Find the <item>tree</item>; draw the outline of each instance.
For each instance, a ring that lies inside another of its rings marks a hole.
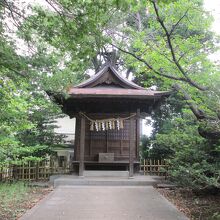
[[[0,165],[7,163],[18,163],[30,160],[39,160],[45,157],[45,155],[50,151],[50,147],[57,142],[55,142],[56,137],[50,124],[51,119],[61,113],[58,107],[52,104],[42,89],[44,83],[44,79],[38,80],[40,75],[37,75],[36,66],[43,68],[44,62],[41,61],[41,65],[39,65],[39,55],[31,59],[27,56],[19,55],[16,45],[7,30],[7,24],[4,20],[9,18],[7,12],[1,13],[0,30],[1,28],[0,39],[0,54],[1,58],[0,65],[0,144]],[[4,12],[6,10],[7,2],[3,1],[0,5],[0,12]],[[43,113],[45,114],[39,114],[39,112]]]
[[[200,123],[199,132],[204,138],[219,139],[220,135],[219,118],[219,92],[215,89],[219,82],[218,72],[215,65],[209,60],[208,55],[215,52],[217,48],[216,45],[217,39],[210,30],[211,18],[202,7],[202,1],[192,1],[184,0],[164,2],[152,0],[153,1],[133,2],[128,14],[127,21],[131,15],[136,18],[136,22],[130,22],[118,31],[112,32],[111,37],[114,39],[111,44],[127,55],[125,59],[128,66],[132,66],[136,70],[136,74],[147,75],[157,80],[163,81],[163,88],[170,89],[171,87],[176,91],[180,92],[183,98],[186,102],[196,118]],[[121,39],[117,36],[120,31]]]
[[[148,156],[159,158],[164,157],[169,158],[171,166],[170,173],[172,179],[182,185],[197,189],[202,189],[219,188],[219,170],[220,166],[219,143],[220,134],[219,123],[219,80],[217,67],[209,60],[208,55],[217,49],[216,45],[217,39],[210,30],[210,16],[202,9],[202,1],[169,1],[164,3],[163,1],[150,1],[146,2],[134,2],[125,20],[128,21],[124,27],[111,35],[114,39],[112,45],[127,55],[123,58],[128,66],[132,68],[136,77],[136,81],[148,87],[151,82],[158,88],[170,89],[171,87],[179,93],[170,97],[166,104],[153,113],[154,125],[154,135],[148,145],[152,147],[148,152]],[[117,37],[119,32],[121,37]]]
[[[103,58],[97,59],[97,55],[102,55],[111,52],[110,45],[116,48],[120,51],[123,58],[120,64],[128,68],[127,75],[133,72],[134,75],[148,75],[157,80],[162,82],[164,89],[172,89],[181,93],[182,97],[186,102],[196,118],[200,123],[199,132],[204,138],[219,139],[220,134],[219,113],[219,96],[214,89],[213,81],[218,80],[218,72],[215,65],[209,60],[208,55],[212,53],[217,49],[216,45],[217,39],[210,30],[211,18],[202,7],[202,0],[198,0],[158,1],[154,0],[144,1],[98,1],[94,3],[89,1],[60,1],[46,0],[50,7],[48,8],[37,7],[33,8],[35,14],[27,18],[20,28],[21,32],[21,36],[25,39],[35,39],[35,47],[44,49],[47,54],[56,53],[59,58],[64,57],[62,61],[65,65],[65,70],[57,71],[58,67],[61,63],[57,63],[56,67],[49,70],[53,77],[65,76],[61,73],[66,72],[73,71],[77,73],[85,71],[90,68],[94,68],[96,72]],[[46,42],[46,48],[41,46]],[[210,100],[214,105],[209,105]],[[96,67],[92,67],[92,62]],[[143,84],[148,84],[145,80]],[[211,96],[210,93],[217,94]]]

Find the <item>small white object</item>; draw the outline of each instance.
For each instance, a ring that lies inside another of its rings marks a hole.
[[[118,118],[116,121],[116,123],[117,129],[120,130],[120,123]]]
[[[105,122],[103,122],[101,123],[102,127],[102,130],[105,131]]]
[[[98,123],[99,122],[95,121],[95,128],[97,132],[98,130]]]

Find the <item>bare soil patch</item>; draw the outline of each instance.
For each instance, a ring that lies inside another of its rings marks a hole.
[[[220,220],[220,194],[203,194],[199,195],[191,190],[187,189],[180,188],[177,188],[173,189],[157,189],[158,191],[170,201],[182,212],[188,217],[192,220]]]
[[[0,186],[0,220],[16,220],[20,218],[27,210],[31,208],[43,198],[53,189],[49,188],[35,187],[30,187],[25,183],[21,182],[17,182],[15,183],[1,183]]]

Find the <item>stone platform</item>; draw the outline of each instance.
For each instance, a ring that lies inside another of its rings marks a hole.
[[[54,187],[55,188],[59,186],[151,186],[155,185],[160,182],[164,179],[164,177],[150,176],[137,175],[131,178],[127,177],[119,176],[115,177],[117,176],[109,177],[111,176],[103,177],[93,177],[89,176],[85,177],[80,177],[76,175],[58,175],[54,176],[50,176],[50,182]]]
[[[127,171],[117,171],[101,170],[84,170],[83,175],[83,176],[88,177],[129,177],[129,172]]]

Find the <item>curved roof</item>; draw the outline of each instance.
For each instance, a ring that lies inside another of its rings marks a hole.
[[[68,93],[72,98],[95,97],[100,98],[100,97],[104,98],[115,97],[123,97],[143,99],[152,99],[170,95],[170,92],[164,91],[156,91],[144,88],[136,84],[121,76],[112,65],[105,65],[97,74],[91,77],[87,80],[74,87],[69,88]]]
[[[159,102],[164,98],[169,96],[173,92],[169,91],[157,91],[143,88],[128,80],[121,76],[115,69],[115,68],[109,65],[106,65],[95,75],[83,82],[76,86],[70,87],[67,92],[69,96],[65,96],[62,94],[53,93],[49,95],[54,97],[55,101],[61,105],[63,110],[66,114],[71,115],[81,111],[90,112],[135,112],[138,108],[142,112],[149,112],[156,107]]]
[[[91,77],[87,80],[83,82],[76,86],[74,87],[77,88],[90,88],[95,86],[99,84],[100,84],[100,82],[104,83],[101,79],[107,74],[112,74],[112,77],[116,79],[114,80],[117,80],[121,87],[135,89],[144,89],[143,87],[139,86],[136,84],[121,76],[116,70],[113,66],[109,65],[105,65],[98,73]],[[98,84],[96,83],[97,81],[98,83]]]

